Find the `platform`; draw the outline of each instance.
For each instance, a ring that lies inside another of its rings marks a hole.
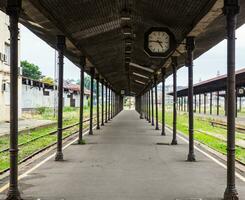
[[[156,145],[160,142],[166,143],[171,142],[171,135],[169,131],[167,136],[160,136],[160,131],[156,131],[151,125],[144,120],[140,120],[138,114],[134,111],[131,110],[122,112],[100,130],[94,130],[94,136],[86,136],[87,145],[70,145],[64,152],[65,162],[56,162],[51,159],[38,168],[33,171],[24,178],[20,180],[21,195],[27,199],[54,200],[164,200],[187,199],[218,199],[222,198],[226,185],[226,170],[209,158],[200,152],[196,151],[197,162],[191,163],[186,161],[188,146],[184,141],[179,138],[179,145],[175,146],[167,145]],[[245,200],[245,182],[237,178],[237,184],[240,200]]]

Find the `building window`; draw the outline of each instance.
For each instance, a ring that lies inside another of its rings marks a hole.
[[[4,62],[8,65],[10,65],[10,45],[7,43],[5,43],[5,50],[6,62]]]

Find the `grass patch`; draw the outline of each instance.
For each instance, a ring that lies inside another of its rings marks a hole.
[[[208,132],[217,134],[221,135],[226,138],[227,132],[227,130],[223,128],[219,127],[213,127],[210,123],[208,119],[204,119],[200,117],[195,117],[194,120],[194,139],[198,141],[223,154],[225,155],[227,154],[226,149],[227,147],[226,142],[213,136],[198,132],[198,130],[200,130],[204,132]],[[177,130],[188,136],[188,117],[187,113],[178,113],[177,118]],[[236,159],[244,163],[245,163],[245,149],[237,146],[236,149]],[[167,124],[172,127],[173,121],[173,114],[171,111],[167,111],[165,114],[166,125]],[[244,133],[236,132],[236,138],[238,139],[245,140],[245,135]],[[159,120],[161,123],[161,113],[159,110]]]

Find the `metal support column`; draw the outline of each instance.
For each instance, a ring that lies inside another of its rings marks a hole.
[[[21,200],[20,193],[18,187],[18,74],[19,76],[18,67],[18,40],[19,30],[18,26],[19,16],[21,10],[21,6],[22,0],[16,0],[14,1],[8,0],[6,10],[9,17],[10,42],[10,99],[10,148],[9,152],[10,156],[10,165],[9,186],[9,190],[7,196],[7,200]]]
[[[102,102],[101,107],[101,126],[104,126],[104,79],[102,79],[101,84],[101,97],[102,95],[101,104]]]
[[[207,95],[208,94],[204,93],[204,114],[206,114],[206,99]]]
[[[211,91],[210,94],[210,115],[212,115],[212,96],[213,96]]]
[[[147,92],[148,96],[148,122],[151,123],[151,116],[150,118],[151,111],[151,107],[150,94],[150,90]]]
[[[217,91],[217,101],[216,105],[217,109],[217,115],[219,115],[219,91]]]
[[[105,96],[105,123],[109,122],[108,121],[108,113],[107,110],[108,112],[107,106],[108,108],[108,85],[109,84],[105,83],[105,93],[106,91]]]
[[[165,77],[166,69],[164,68],[161,69],[162,81],[162,130],[161,135],[164,136],[166,135],[165,128]]]
[[[94,94],[93,96],[94,92],[93,94],[94,88],[94,77],[95,69],[92,67],[90,71],[91,73],[91,85],[90,90],[91,88],[90,103],[90,118],[89,131],[89,135],[93,135],[93,102]]]
[[[176,71],[177,65],[177,59],[176,57],[172,57],[173,76],[173,136],[172,140],[171,145],[177,145],[177,134],[176,129],[177,127],[176,128],[177,122],[177,112],[176,108],[177,92],[177,75]]]
[[[227,136],[227,187],[224,194],[224,200],[239,200],[238,193],[236,188],[235,179],[235,122],[235,100],[236,96],[235,85],[236,81],[235,80],[235,40],[236,38],[235,33],[237,21],[237,15],[240,9],[239,4],[239,0],[224,0],[224,7],[223,11],[226,16],[227,26],[226,25],[227,31],[227,96]]]
[[[201,94],[199,94],[199,113],[201,113]]]
[[[65,41],[65,37],[61,35],[59,36],[57,36],[57,47],[58,51],[59,69],[58,90],[58,124],[57,143],[57,150],[55,158],[56,161],[60,161],[63,160],[62,143],[62,134],[63,116],[63,81],[64,63],[64,59]]]
[[[86,58],[84,57],[82,57],[80,63],[80,110],[79,127],[79,135],[78,144],[84,144],[83,135],[83,116],[84,112],[83,114],[84,98],[84,68],[86,64]]]
[[[189,151],[187,161],[192,161],[190,162],[197,160],[195,159],[194,148],[194,123],[193,104],[193,53],[195,46],[195,42],[194,37],[187,37],[186,40],[187,59],[188,75],[188,105],[189,123]]]
[[[95,128],[100,129],[100,118],[99,115],[100,117],[99,110],[99,93],[100,95],[99,90],[99,76],[96,81],[96,97],[97,111],[97,127]]]
[[[196,95],[194,95],[194,102],[195,106],[194,111],[196,114],[197,110],[197,102]]]
[[[111,90],[109,85],[108,90],[108,120],[109,122],[111,118],[111,114],[110,110],[111,106]]]
[[[156,124],[155,129],[158,130],[159,130],[158,121],[158,103],[157,88],[157,75],[155,75],[154,78],[155,93],[155,110],[156,114],[155,112],[156,119],[155,126]]]
[[[153,86],[151,89],[151,125],[154,126],[154,106],[153,93]]]

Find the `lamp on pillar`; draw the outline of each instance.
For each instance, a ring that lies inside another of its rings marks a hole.
[[[227,27],[227,96],[227,153],[227,186],[224,195],[224,200],[239,200],[238,193],[236,188],[235,179],[235,147],[236,149],[235,142],[235,113],[236,115],[235,108],[236,108],[235,101],[236,96],[235,87],[235,42],[236,36],[235,38],[235,33],[237,22],[237,16],[240,10],[240,0],[224,0],[224,7],[223,11],[226,16]]]
[[[186,65],[188,68],[188,102],[189,126],[189,151],[187,161],[195,161],[194,146],[194,133],[193,131],[194,127],[194,123],[193,104],[193,53],[195,46],[195,42],[194,37],[187,37],[186,40],[186,44],[187,56]]]
[[[166,69],[164,68],[161,69],[162,81],[162,130],[161,135],[164,136],[166,135],[165,130],[165,77]]]
[[[177,57],[172,57],[172,61],[173,75],[173,136],[172,140],[171,145],[177,145],[177,134],[176,130],[177,126],[176,128],[177,122],[177,112],[176,108],[177,94],[177,76],[176,72],[177,64]]]
[[[83,139],[83,114],[84,98],[84,68],[86,64],[86,59],[85,57],[81,57],[80,64],[80,111],[79,128],[79,133],[78,144],[85,144],[85,141]]]
[[[55,158],[56,161],[60,161],[63,160],[62,143],[62,135],[63,117],[63,81],[64,63],[64,59],[65,41],[65,36],[61,35],[58,35],[57,38],[58,59],[59,63],[59,70],[58,89],[58,123],[57,142],[57,152]]]
[[[155,129],[158,130],[159,130],[158,121],[158,104],[157,89],[157,74],[154,75],[154,79],[155,93],[155,104],[156,118],[156,123],[155,121],[156,126]]]
[[[20,0],[11,0],[13,1],[8,0],[6,10],[9,16],[10,46],[10,102],[10,153],[9,151],[10,157],[10,167],[9,184],[9,188],[6,200],[10,200],[14,199],[17,200],[21,200],[20,193],[18,187],[18,74],[19,76],[18,67],[18,40],[19,30],[18,25],[19,17],[21,9],[22,1]]]
[[[91,85],[90,89],[91,88],[90,103],[90,118],[89,131],[89,135],[93,135],[93,93],[94,83],[93,85],[94,81],[94,77],[95,69],[92,67],[90,71],[91,73]]]

